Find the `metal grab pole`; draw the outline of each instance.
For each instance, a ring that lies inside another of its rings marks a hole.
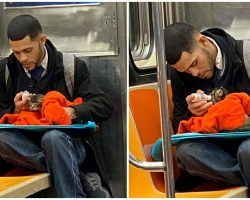
[[[167,80],[166,76],[167,72],[165,56],[165,46],[164,42],[163,23],[163,12],[161,7],[161,3],[157,3],[153,2],[152,5],[154,20],[154,29],[155,37],[156,53],[158,64],[157,71],[158,81],[160,96],[161,120],[162,133],[163,141],[163,161],[166,167],[164,170],[165,178],[165,184],[166,196],[169,198],[174,198],[175,196],[174,182],[173,163],[172,159],[171,132],[171,128],[169,114],[167,91]]]

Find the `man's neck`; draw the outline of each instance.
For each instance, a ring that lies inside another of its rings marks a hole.
[[[40,58],[38,63],[37,66],[41,65],[42,62],[45,56],[45,47],[43,47],[42,50],[42,54],[41,58]]]

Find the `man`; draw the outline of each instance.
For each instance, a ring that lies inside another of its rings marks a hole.
[[[176,133],[180,121],[188,119],[192,116],[201,116],[206,113],[209,107],[212,106],[212,102],[203,101],[193,102],[193,95],[190,93],[204,93],[208,94],[216,87],[224,87],[229,93],[236,92],[245,92],[250,94],[250,80],[247,72],[249,68],[249,42],[245,41],[237,41],[223,30],[216,28],[206,30],[200,33],[192,26],[188,24],[180,22],[166,27],[165,34],[166,60],[170,66],[170,74],[173,96],[174,109],[173,118],[173,128]],[[229,184],[250,186],[250,139],[245,139],[230,141],[223,141],[208,139],[197,139],[183,142],[177,145],[177,162],[180,169],[194,176]]]
[[[18,113],[27,110],[28,99],[24,97],[24,91],[36,94],[45,94],[52,90],[60,92],[70,101],[78,97],[82,97],[84,102],[78,105],[63,108],[70,117],[73,122],[83,122],[92,121],[99,122],[105,120],[111,115],[113,108],[110,100],[97,85],[90,75],[88,70],[84,62],[78,58],[74,58],[75,69],[74,74],[74,83],[73,98],[71,97],[67,87],[66,79],[64,75],[65,67],[63,61],[62,53],[57,50],[42,31],[41,25],[37,19],[30,15],[23,14],[12,19],[8,25],[7,32],[10,45],[13,52],[10,56],[0,62],[1,81],[0,90],[0,106],[1,116],[6,113]],[[101,186],[100,177],[95,173],[82,173],[79,169],[80,164],[82,164],[86,155],[85,144],[82,138],[76,137],[72,137],[64,131],[55,129],[44,132],[42,135],[35,134],[31,134],[26,131],[18,131],[0,130],[0,155],[3,159],[12,164],[20,167],[42,171],[49,171],[56,190],[57,197],[109,197],[108,191]],[[6,81],[4,75],[7,69],[9,72],[9,77]],[[89,188],[91,184],[95,186]]]

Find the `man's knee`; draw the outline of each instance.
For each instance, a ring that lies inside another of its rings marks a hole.
[[[21,140],[21,135],[15,132],[5,131],[0,131],[0,146],[3,147],[7,145],[8,146],[14,145]]]
[[[58,130],[51,130],[44,133],[44,135],[42,137],[41,141],[42,147],[52,146],[56,147],[55,146],[60,144],[62,140],[68,140],[69,136],[68,137],[65,133]]]
[[[202,139],[198,139],[196,140],[187,140],[182,142],[177,145],[176,149],[176,153],[177,163],[180,168],[184,168],[188,166],[190,167],[196,162],[204,157],[204,152],[208,151],[209,150],[208,145],[209,147],[209,143],[206,140]]]
[[[178,144],[177,143],[176,150],[176,154],[177,158],[178,158],[182,160],[182,158],[185,158],[190,156],[194,150],[193,147],[194,142],[187,141],[183,141],[185,142],[182,142]]]
[[[247,139],[241,143],[238,149],[237,156],[240,162],[241,161],[248,161],[250,156],[250,139]]]

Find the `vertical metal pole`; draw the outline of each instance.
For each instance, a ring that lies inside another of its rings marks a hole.
[[[160,94],[161,121],[162,132],[163,140],[163,161],[166,165],[165,171],[165,185],[166,195],[169,199],[175,197],[174,181],[173,164],[172,157],[171,134],[171,128],[169,114],[167,91],[167,76],[166,78],[167,72],[165,54],[164,34],[163,31],[163,13],[161,3],[154,2],[152,5],[154,20],[154,25],[156,52],[158,66],[157,68],[158,82]]]

